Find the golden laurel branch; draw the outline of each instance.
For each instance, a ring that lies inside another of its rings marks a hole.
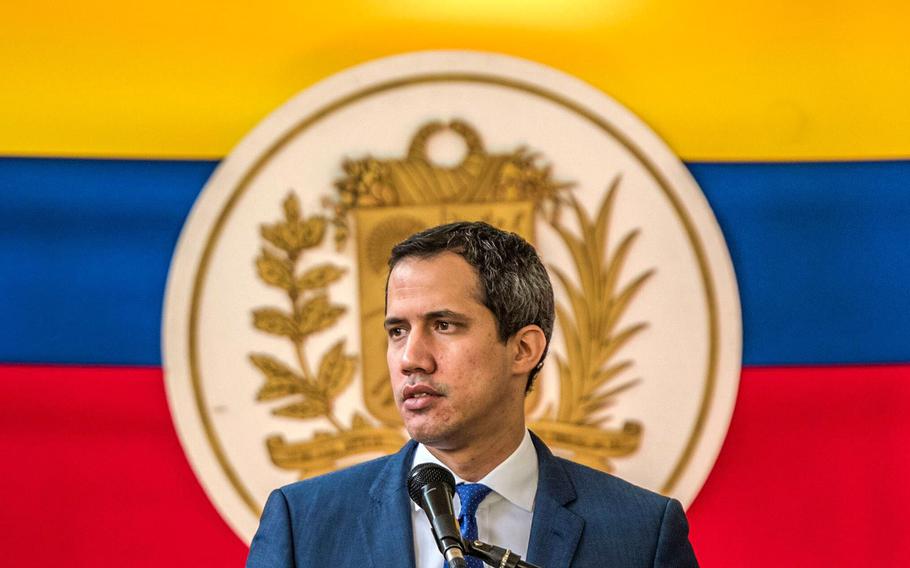
[[[327,289],[347,273],[344,268],[328,263],[312,266],[298,274],[298,264],[306,251],[322,244],[328,223],[323,216],[302,217],[298,198],[291,192],[283,203],[284,219],[273,224],[263,224],[260,231],[265,243],[256,261],[257,275],[266,284],[283,290],[287,296],[290,309],[264,307],[253,310],[253,325],[257,330],[290,340],[295,354],[295,365],[289,365],[268,354],[251,352],[249,359],[266,379],[257,394],[257,402],[291,398],[291,402],[272,411],[275,415],[299,419],[325,418],[336,431],[319,433],[310,441],[288,444],[280,437],[269,438],[267,445],[273,462],[281,468],[298,470],[303,477],[332,470],[337,459],[366,451],[386,451],[390,447],[396,449],[403,443],[399,431],[374,428],[361,414],[355,413],[350,428],[344,426],[334,414],[334,401],[352,382],[356,366],[356,357],[345,353],[345,339],[340,340],[323,353],[315,372],[307,357],[306,343],[310,337],[333,326],[346,311],[345,306],[331,303]]]
[[[609,258],[607,254],[609,223],[620,181],[618,176],[610,186],[593,221],[574,197],[568,199],[579,225],[580,235],[573,234],[560,223],[558,211],[549,222],[562,239],[574,262],[578,275],[577,285],[562,270],[551,265],[550,269],[566,293],[569,305],[557,304],[557,315],[565,342],[566,356],[556,355],[560,385],[560,398],[555,414],[550,408],[542,420],[531,425],[535,432],[553,445],[571,450],[575,461],[609,471],[613,469],[610,459],[631,454],[639,447],[643,428],[638,421],[626,421],[620,429],[608,430],[602,426],[613,418],[603,412],[614,404],[618,395],[636,385],[641,379],[617,381],[634,363],[630,360],[614,361],[621,348],[648,326],[645,322],[619,327],[622,316],[654,271],[645,271],[623,287],[619,283],[623,267],[639,233],[635,230],[625,234]]]

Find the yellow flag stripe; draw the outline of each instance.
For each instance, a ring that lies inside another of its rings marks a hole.
[[[780,160],[910,158],[910,42],[907,38],[910,4],[903,2],[863,2],[825,1],[736,3],[716,0],[605,0],[547,1],[414,0],[241,3],[185,0],[148,3],[128,8],[121,2],[9,3],[0,22],[0,155],[219,158],[263,117],[302,88],[349,66],[394,53],[438,48],[498,51],[536,60],[580,77],[608,93],[648,122],[686,160]]]

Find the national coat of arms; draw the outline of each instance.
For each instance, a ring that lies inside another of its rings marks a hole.
[[[741,320],[735,276],[724,239],[703,193],[678,157],[637,117],[599,90],[553,68],[503,55],[465,52],[426,52],[399,55],[346,70],[304,91],[267,117],[222,161],[199,196],[185,224],[169,272],[163,325],[163,368],[173,420],[189,461],[211,500],[240,537],[250,542],[269,493],[279,486],[396,451],[408,438],[393,401],[385,356],[384,297],[389,251],[395,243],[424,228],[455,220],[482,220],[521,235],[534,244],[549,272],[557,301],[557,320],[546,363],[526,401],[528,425],[556,453],[690,503],[713,467],[734,408],[741,365]]]
[[[619,283],[627,256],[632,254],[637,232],[627,234],[609,255],[607,239],[613,201],[622,182],[616,177],[592,216],[572,195],[570,183],[556,181],[539,156],[522,147],[503,153],[487,153],[477,129],[462,120],[448,123],[431,122],[418,130],[403,158],[383,159],[371,156],[342,161],[344,176],[335,183],[336,195],[325,200],[327,211],[304,214],[293,191],[283,200],[281,219],[261,225],[262,250],[254,262],[262,284],[280,289],[286,296],[285,306],[258,307],[252,314],[255,328],[290,344],[295,357],[286,361],[268,353],[254,352],[248,356],[263,378],[256,400],[284,402],[272,410],[275,415],[303,420],[326,419],[332,429],[315,431],[310,439],[289,442],[279,434],[265,440],[272,462],[305,477],[336,469],[340,459],[394,452],[406,441],[392,395],[385,360],[385,337],[382,330],[387,259],[393,246],[411,234],[434,225],[457,220],[481,220],[519,234],[534,243],[534,222],[540,217],[556,231],[576,266],[574,275],[553,266],[549,267],[564,299],[557,306],[557,320],[564,342],[562,353],[551,356],[558,370],[559,402],[540,409],[539,389],[529,394],[526,404],[532,430],[551,446],[592,467],[611,471],[611,460],[632,454],[641,443],[642,424],[632,420],[613,426],[608,410],[618,396],[641,380],[633,377],[634,361],[622,357],[622,347],[647,327],[645,321],[626,325],[621,318],[654,271],[643,272],[621,287]],[[308,338],[333,326],[348,307],[331,300],[331,285],[349,276],[343,268],[329,263],[307,263],[308,251],[324,245],[330,234],[339,249],[354,235],[358,262],[361,354],[350,353],[342,339],[321,354],[308,349]],[[448,129],[462,138],[467,150],[462,162],[452,168],[435,165],[426,153],[429,138]],[[370,416],[355,413],[348,424],[333,414],[334,400],[351,387],[358,367],[362,376],[361,395]],[[574,232],[561,221],[564,215],[575,216]]]

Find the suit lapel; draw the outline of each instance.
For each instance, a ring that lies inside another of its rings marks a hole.
[[[583,519],[568,509],[566,505],[575,500],[576,496],[573,484],[562,466],[553,456],[549,449],[532,433],[532,437],[538,455],[539,473],[538,488],[536,492],[528,555],[528,561],[544,568],[567,568],[570,564],[581,536],[584,525]]]
[[[360,528],[372,568],[415,568],[410,502],[406,489],[406,481],[416,443],[411,441],[387,461],[371,486],[369,493],[369,512],[360,518]],[[532,433],[532,439],[538,454],[539,476],[527,560],[544,568],[569,568],[584,527],[584,521],[566,507],[576,496],[573,484],[562,466],[543,443]]]
[[[406,481],[416,443],[411,441],[389,459],[373,483],[369,491],[370,501],[368,514],[360,517],[360,524],[372,568],[386,568],[415,567],[413,538],[409,497],[406,490]],[[358,546],[353,541],[350,546]]]

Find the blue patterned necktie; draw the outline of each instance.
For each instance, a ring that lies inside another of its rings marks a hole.
[[[488,487],[482,484],[469,484],[461,483],[456,486],[456,490],[459,496],[461,507],[458,519],[462,536],[465,541],[473,541],[478,539],[478,529],[476,516],[476,512],[479,505],[492,490]],[[473,557],[467,556],[465,557],[468,568],[483,568],[484,565],[482,561]],[[448,568],[447,562],[445,568]]]

